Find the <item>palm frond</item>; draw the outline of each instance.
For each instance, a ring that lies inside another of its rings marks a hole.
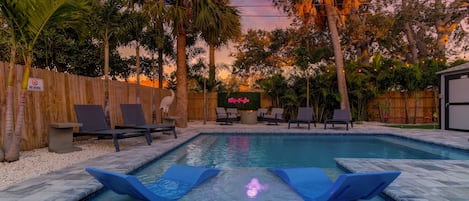
[[[18,3],[25,16],[28,20],[24,28],[23,38],[27,45],[27,49],[32,50],[33,47],[40,33],[48,26],[54,26],[71,27],[84,21],[83,15],[89,11],[91,2],[88,0],[20,0],[21,3]]]

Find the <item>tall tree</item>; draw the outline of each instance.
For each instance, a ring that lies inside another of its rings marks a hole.
[[[136,94],[136,103],[140,103],[140,88],[141,60],[140,52],[141,46],[141,42],[145,33],[149,21],[147,17],[144,13],[140,11],[130,10],[125,13],[123,29],[120,33],[119,38],[123,40],[122,43],[127,44],[131,44],[135,45],[135,57],[136,59],[135,68],[136,66],[135,73],[137,85]]]
[[[96,0],[94,11],[89,23],[93,33],[97,34],[102,43],[104,47],[104,67],[105,89],[105,97],[104,108],[107,122],[110,126],[110,116],[109,89],[109,68],[110,70],[109,61],[110,43],[111,38],[116,34],[121,27],[121,22],[123,14],[121,10],[123,7],[124,2],[121,0]]]
[[[158,76],[158,88],[163,88],[164,74],[164,58],[169,58],[175,60],[174,48],[173,45],[174,43],[172,38],[169,33],[165,30],[165,23],[167,22],[165,5],[163,0],[155,0],[144,4],[143,10],[149,18],[149,24],[145,32],[144,39],[145,40],[141,42],[145,45],[147,52],[151,52],[151,65],[152,69],[151,77],[153,81]],[[155,123],[157,122],[157,106],[156,93],[152,90],[152,122]],[[154,53],[157,53],[157,65],[155,65],[154,58]]]
[[[39,0],[0,0],[1,15],[8,21],[8,29],[11,29],[10,33],[11,41],[10,70],[8,84],[6,120],[5,128],[3,152],[0,159],[7,161],[15,161],[19,160],[20,147],[22,138],[25,112],[26,93],[31,65],[33,58],[33,50],[37,40],[45,28],[52,26],[74,26],[82,22],[84,13],[88,11],[88,1],[84,0],[53,0],[49,1]],[[13,73],[14,67],[17,47],[19,48],[25,64],[21,86],[21,90],[19,93],[19,100],[17,117],[13,130],[13,106],[12,102],[13,98]]]
[[[177,39],[176,45],[177,51],[177,67],[176,71],[177,87],[176,91],[177,107],[177,114],[180,118],[175,123],[180,127],[187,127],[188,113],[187,114],[188,102],[188,72],[187,67],[186,46],[189,41],[188,39],[188,35],[197,35],[197,27],[194,26],[194,22],[198,17],[200,15],[207,15],[208,10],[204,8],[209,0],[168,0],[167,16],[171,23],[172,30]]]
[[[123,34],[120,38],[124,38],[124,43],[130,43],[134,42],[135,46],[136,64],[135,62],[136,72],[135,70],[137,86],[136,93],[136,102],[140,104],[140,81],[141,67],[140,63],[141,59],[140,52],[141,42],[143,39],[144,34],[149,22],[147,15],[141,9],[144,3],[144,0],[127,0],[127,11],[125,14],[124,29]]]
[[[291,51],[285,51],[289,48],[285,48],[292,38],[291,30],[283,30],[277,29],[270,32],[263,30],[253,30],[251,29],[237,41],[235,57],[236,59],[233,65],[233,73],[239,76],[250,76],[248,77],[271,75],[279,74],[284,66],[290,66],[293,64],[291,56]]]
[[[145,44],[151,52],[157,51],[158,59],[157,57],[158,69],[158,88],[162,88],[164,79],[163,73],[164,71],[164,55],[168,55],[173,56],[174,51],[172,38],[167,34],[165,30],[164,25],[167,21],[165,5],[163,0],[154,0],[154,2],[149,3],[145,4],[143,8],[145,12],[146,12],[150,19],[150,24],[146,32],[145,39]]]
[[[188,73],[187,69],[186,52],[186,45],[187,35],[190,30],[191,18],[193,14],[192,10],[194,2],[189,0],[173,0],[169,2],[169,6],[167,14],[171,22],[173,33],[177,39],[176,46],[177,56],[176,67],[177,65],[176,74],[177,84],[176,88],[177,110],[177,114],[180,118],[176,121],[176,125],[180,127],[187,127],[188,113],[187,114],[188,94],[188,84],[187,77]]]
[[[236,8],[229,6],[228,7],[229,1],[223,0],[214,0],[210,1],[205,1],[206,5],[199,8],[202,9],[196,12],[201,13],[195,20],[195,26],[201,30],[201,36],[209,44],[209,75],[207,85],[209,91],[213,90],[216,84],[215,73],[215,49],[223,45],[225,45],[231,40],[241,35],[241,28],[239,12]]]
[[[449,4],[446,4],[446,1],[436,0],[434,5],[431,10],[430,14],[433,18],[434,25],[436,29],[437,33],[437,38],[436,58],[445,58],[446,52],[446,45],[449,40],[450,36],[457,30],[457,28],[462,26],[461,21],[469,15],[469,0],[457,0],[453,1]],[[460,41],[463,38],[468,38],[466,37],[460,37]]]
[[[335,62],[337,70],[338,88],[341,97],[340,102],[341,109],[350,109],[346,80],[343,55],[340,41],[338,28],[344,25],[347,14],[348,16],[351,12],[355,12],[361,4],[359,0],[346,0],[339,2],[331,0],[322,0],[318,1],[306,0],[290,0],[286,1],[282,0],[273,0],[274,4],[284,9],[284,11],[297,16],[305,24],[315,24],[317,28],[323,28],[328,27],[332,42],[334,52]]]

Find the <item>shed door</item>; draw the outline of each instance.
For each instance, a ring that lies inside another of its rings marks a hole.
[[[445,126],[447,129],[469,131],[469,72],[466,73],[446,76],[445,81]]]

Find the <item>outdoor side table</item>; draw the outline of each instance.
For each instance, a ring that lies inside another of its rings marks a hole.
[[[73,146],[73,128],[82,126],[82,124],[80,123],[66,122],[64,123],[53,123],[49,124],[49,138],[48,136],[49,143],[48,150],[51,152],[61,153],[65,153],[82,150],[81,148]]]
[[[175,121],[181,117],[178,116],[167,116],[163,118],[163,124],[168,125],[175,126]],[[168,131],[163,131],[163,134],[173,134],[172,132]]]
[[[257,111],[241,111],[240,114],[240,123],[245,124],[256,124],[257,122]]]

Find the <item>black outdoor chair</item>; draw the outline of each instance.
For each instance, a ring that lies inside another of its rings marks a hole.
[[[161,132],[170,131],[174,134],[174,138],[177,138],[177,134],[176,132],[175,125],[163,124],[147,124],[145,119],[144,112],[143,112],[141,104],[122,104],[120,105],[122,116],[124,121],[124,125],[117,125],[116,128],[127,128],[144,129],[151,133],[156,132]]]
[[[111,129],[109,125],[107,124],[102,106],[100,105],[74,105],[75,110],[78,122],[82,124],[78,132],[74,132],[73,136],[95,136],[99,139],[112,139],[115,147],[116,152],[120,151],[118,140],[121,139],[135,137],[145,136],[147,144],[151,146],[151,134],[147,130],[143,129]]]
[[[306,123],[308,126],[308,131],[310,128],[310,124],[313,123],[314,123],[314,127],[316,127],[316,122],[314,119],[314,110],[313,108],[305,107],[299,107],[298,110],[297,118],[294,120],[289,120],[288,125],[288,129],[290,129],[290,124],[293,123],[297,123],[297,127],[299,127],[299,124],[302,123]]]
[[[333,128],[335,124],[345,124],[346,126],[346,130],[348,130],[348,125],[350,124],[353,129],[353,123],[350,116],[350,112],[349,110],[341,109],[335,109],[333,115],[333,117],[334,118],[325,120],[324,124],[324,128],[325,130],[327,128],[327,124],[332,124]]]

